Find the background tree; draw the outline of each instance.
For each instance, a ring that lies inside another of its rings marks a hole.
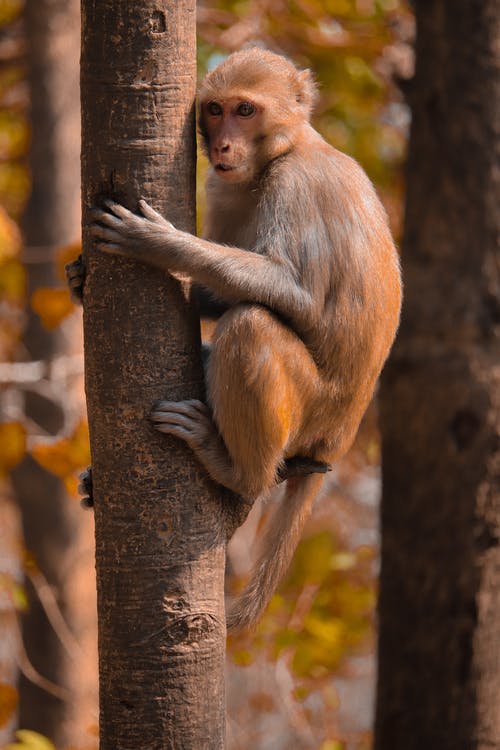
[[[100,688],[100,733],[102,750],[141,747],[160,750],[166,747],[220,749],[224,743],[224,700],[223,675],[225,644],[224,579],[226,537],[233,526],[231,498],[210,482],[186,446],[155,433],[146,416],[156,399],[204,398],[197,313],[188,300],[189,286],[145,266],[94,252],[83,234],[87,275],[84,299],[84,320],[87,400],[91,442],[95,506]],[[193,231],[195,227],[195,143],[194,102],[196,81],[195,0],[163,3],[161,11],[155,0],[131,4],[128,0],[84,1],[82,5],[82,158],[84,229],[89,218],[89,208],[110,195],[135,209],[141,195],[182,229]]]
[[[51,606],[59,609],[81,643],[91,634],[95,601],[92,585],[75,587],[75,567],[83,552],[92,548],[91,518],[83,518],[77,504],[70,501],[66,489],[56,476],[27,454],[13,473],[13,484],[21,512],[24,545],[28,553],[26,587],[28,605],[22,620],[23,647],[26,651],[20,683],[20,724],[46,734],[62,745],[84,736],[89,711],[86,655],[63,625],[63,632],[49,621],[40,597],[53,591],[56,598]],[[76,240],[79,232],[80,200],[79,149],[80,145],[78,44],[79,40],[79,0],[27,0],[23,11],[31,135],[29,158],[31,191],[22,222],[28,298],[34,300],[42,287],[52,285],[57,278],[56,261],[58,247]],[[49,330],[31,306],[28,312],[18,355],[23,363],[36,363],[43,374],[38,381],[23,383],[17,394],[17,402],[28,432],[30,446],[59,437],[74,427],[82,413],[81,386],[82,363],[78,348],[80,338],[78,320],[68,320],[63,328]],[[88,713],[82,723],[82,708]],[[75,702],[66,699],[71,693]]]
[[[500,84],[499,69],[500,7],[495,0],[437,0],[417,4],[417,69],[409,94],[413,115],[410,144],[403,256],[406,296],[402,324],[390,364],[386,367],[382,392],[383,459],[382,564],[380,599],[380,655],[376,747],[439,750],[500,748],[498,697],[500,690],[500,651],[498,644],[500,565],[499,342],[498,338],[499,308],[498,243],[500,224],[499,188]]]

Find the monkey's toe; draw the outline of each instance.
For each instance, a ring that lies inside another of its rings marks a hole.
[[[210,417],[210,412],[207,406],[201,401],[194,399],[188,399],[190,400],[178,401],[158,401],[153,404],[153,410],[152,414],[162,415],[163,413],[168,414],[182,414],[195,417],[199,415],[206,417]]]

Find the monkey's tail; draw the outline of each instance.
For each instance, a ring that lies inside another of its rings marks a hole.
[[[257,560],[252,569],[249,581],[241,594],[230,604],[227,616],[227,629],[245,629],[253,625],[259,619],[269,602],[274,592],[289,566],[298,543],[304,526],[310,514],[312,505],[323,479],[322,475],[313,474],[288,481],[284,499],[277,505],[265,530]]]

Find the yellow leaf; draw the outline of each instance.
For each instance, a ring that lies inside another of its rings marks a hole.
[[[20,0],[11,0],[8,2],[4,2],[6,1],[0,3],[0,24],[4,25],[11,22],[21,11],[23,7],[24,3]]]
[[[11,685],[2,682],[0,685],[0,728],[4,727],[9,722],[17,708],[18,702],[18,694],[16,689]]]
[[[320,746],[319,750],[344,750],[345,746],[344,743],[337,740],[326,740]]]
[[[1,594],[5,593],[17,611],[26,611],[28,607],[26,593],[23,587],[14,579],[12,575],[5,573],[0,573],[0,592]]]
[[[18,730],[16,733],[17,742],[6,745],[2,750],[56,750],[55,746],[44,736],[32,730]]]
[[[3,260],[0,259],[0,296],[8,300],[15,302],[24,301],[26,290],[26,276],[24,268],[20,262],[14,258],[6,258]]]
[[[74,473],[90,465],[90,449],[87,422],[81,421],[74,430],[72,434],[55,442],[37,444],[30,450],[31,454],[41,466],[65,481],[68,488],[74,489]]]
[[[65,288],[39,288],[32,294],[31,301],[32,309],[40,316],[43,326],[49,330],[53,330],[67,317],[74,312],[74,306],[70,298],[69,291]]]
[[[340,552],[331,556],[330,564],[331,570],[341,571],[345,571],[350,570],[354,568],[357,562],[357,558],[353,553],[347,552]]]
[[[322,640],[326,644],[332,647],[337,646],[345,637],[346,626],[341,620],[332,618],[328,620],[322,620],[310,614],[304,619],[304,629],[312,635],[318,640]]]
[[[23,457],[26,451],[26,436],[25,431],[22,425],[16,422],[5,423],[0,423],[0,443],[2,447],[0,454],[0,476],[5,476]]]
[[[254,658],[250,651],[245,650],[241,650],[234,653],[233,658],[234,663],[239,666],[249,666],[254,662]]]

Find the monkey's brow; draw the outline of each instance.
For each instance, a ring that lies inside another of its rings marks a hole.
[[[214,103],[221,104],[233,100],[240,102],[247,102],[262,108],[265,104],[266,99],[255,95],[255,91],[247,91],[240,89],[236,89],[234,90],[227,90],[216,92],[211,96],[202,98],[202,104],[207,105]]]

